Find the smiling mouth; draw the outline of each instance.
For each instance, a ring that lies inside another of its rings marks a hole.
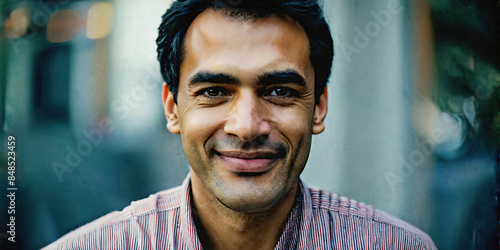
[[[250,152],[244,151],[216,151],[215,153],[219,159],[223,161],[226,168],[230,171],[240,176],[256,176],[260,175],[269,171],[274,167],[276,162],[283,158],[282,154],[272,151],[254,151]]]

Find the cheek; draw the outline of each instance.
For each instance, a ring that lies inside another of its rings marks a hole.
[[[181,132],[181,136],[184,143],[188,143],[192,146],[196,146],[200,148],[203,148],[206,141],[214,134],[221,123],[222,118],[221,117],[220,112],[216,112],[210,109],[193,109],[183,113],[183,115],[179,117]]]
[[[276,122],[279,126],[278,129],[289,145],[289,150],[290,150],[287,161],[287,171],[291,171],[288,174],[294,179],[298,177],[303,170],[309,157],[312,135],[312,116],[310,111],[305,108],[303,109],[295,109],[287,111],[281,111]]]
[[[297,143],[298,140],[302,140],[303,137],[311,134],[312,124],[312,118],[311,111],[305,109],[291,108],[289,109],[282,109],[274,112],[274,123],[278,126],[281,133],[286,137],[293,143]]]

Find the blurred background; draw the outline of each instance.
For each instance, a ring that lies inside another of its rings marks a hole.
[[[498,185],[498,146],[500,135],[500,2],[496,0],[324,0],[325,16],[331,25],[335,43],[334,65],[329,85],[329,112],[324,133],[314,137],[311,154],[302,178],[310,186],[316,186],[371,205],[394,215],[420,228],[431,236],[439,249],[498,249],[496,193]],[[169,0],[132,1],[24,0],[0,0],[0,142],[0,208],[0,249],[35,249],[47,245],[73,229],[114,210],[120,210],[132,202],[164,189],[180,185],[189,171],[179,137],[168,133],[160,99],[162,82],[156,55],[155,41],[161,17],[170,4]],[[7,136],[16,137],[16,245],[7,242],[8,202]]]

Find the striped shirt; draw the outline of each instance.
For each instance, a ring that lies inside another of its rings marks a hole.
[[[361,203],[328,192],[313,188],[308,188],[300,181],[301,195],[297,195],[297,199],[286,223],[275,249],[406,249],[437,249],[430,237],[418,229],[388,214]],[[188,175],[182,186],[168,190],[160,192],[140,201],[132,202],[130,206],[119,212],[113,212],[73,231],[43,249],[203,249],[191,214],[190,187],[190,179]]]

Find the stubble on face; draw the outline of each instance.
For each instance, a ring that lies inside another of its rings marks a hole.
[[[191,166],[193,182],[199,180],[200,192],[211,197],[230,209],[243,213],[257,213],[270,209],[296,190],[299,175],[302,171],[308,158],[311,142],[312,115],[314,111],[314,73],[309,58],[309,44],[307,36],[300,25],[291,21],[272,16],[255,20],[239,21],[213,10],[209,9],[199,15],[191,25],[186,35],[185,41],[186,55],[181,67],[178,104],[179,120],[184,150]],[[287,70],[297,72],[305,81],[304,87],[286,83],[281,85],[297,92],[296,96],[285,99],[286,105],[281,100],[269,98],[261,94],[262,90],[276,86],[260,86],[257,79],[263,75]],[[223,87],[229,94],[213,101],[202,94],[205,89],[189,86],[190,78],[202,71],[228,74],[237,79],[237,83],[226,84],[202,83],[204,87]],[[267,126],[264,132],[249,139],[238,134],[238,130],[228,132],[228,123],[237,123],[243,115],[248,115],[247,119],[258,119],[255,126]],[[259,172],[253,170],[261,168],[266,171]]]

